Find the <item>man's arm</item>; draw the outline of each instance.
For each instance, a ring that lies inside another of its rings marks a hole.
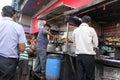
[[[93,47],[98,47],[98,38],[95,30],[93,28]]]
[[[25,42],[27,42],[24,30],[22,26],[20,27],[19,28],[19,33],[18,46],[18,50],[22,52],[25,50]]]
[[[54,35],[49,31],[45,32],[49,35],[54,38]]]
[[[75,32],[73,31],[72,37],[73,43],[74,48],[76,46],[75,41]]]
[[[18,44],[18,47],[19,51],[23,52],[24,50],[25,52],[25,43],[20,43],[22,44]]]

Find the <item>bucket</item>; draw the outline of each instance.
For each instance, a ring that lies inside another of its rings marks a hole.
[[[52,57],[49,56],[47,59],[46,68],[46,79],[49,80],[58,80],[60,76],[61,62],[61,57],[58,56],[54,57],[56,56]]]

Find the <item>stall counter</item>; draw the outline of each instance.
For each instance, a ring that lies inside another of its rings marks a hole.
[[[120,60],[114,59],[115,58],[111,58],[108,56],[101,55],[97,57],[96,58],[96,70],[95,71],[96,73],[95,77],[96,75],[96,80],[120,80],[120,76],[119,78],[120,72]]]
[[[120,60],[112,59],[108,56],[100,55],[96,57],[95,56],[96,61],[95,72],[95,80],[112,80],[110,79],[116,80],[120,80],[120,76],[119,78],[120,72]],[[72,53],[67,53],[59,51],[49,51],[46,53],[50,54],[54,54],[61,55],[62,57],[62,64],[61,71],[60,80],[75,80],[76,71],[75,64],[76,63],[75,58],[76,55],[74,53],[70,54]]]

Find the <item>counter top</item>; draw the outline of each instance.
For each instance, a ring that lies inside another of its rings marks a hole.
[[[59,54],[64,54],[64,52],[62,51],[47,51],[47,53]]]
[[[96,58],[96,63],[100,63],[108,66],[115,67],[120,67],[120,60],[115,59],[108,57],[110,56],[105,56],[101,55],[97,57]]]
[[[68,54],[70,56],[75,57],[76,55],[76,54],[72,52],[68,52],[58,51],[47,51],[48,55],[49,53],[52,54],[50,53],[55,54],[64,54],[62,55]]]
[[[96,63],[101,63],[101,64],[113,67],[119,67],[120,69],[120,60],[115,59],[108,57],[110,56],[99,55],[99,56],[94,59],[96,59]],[[64,55],[68,55],[74,57],[76,56],[76,54],[68,52],[58,51],[47,51],[48,55],[49,54],[53,53],[52,54]]]

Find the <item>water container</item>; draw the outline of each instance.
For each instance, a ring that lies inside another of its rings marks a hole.
[[[50,56],[52,57],[49,56],[47,59],[46,68],[46,79],[49,80],[58,80],[60,76],[61,62],[61,57],[59,56],[52,56],[54,57]]]

